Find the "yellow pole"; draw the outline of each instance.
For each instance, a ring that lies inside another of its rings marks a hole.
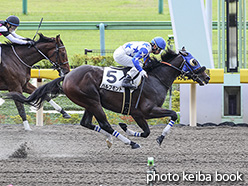
[[[194,126],[198,125],[196,123],[196,117],[197,113],[196,106],[196,84],[192,83],[190,86],[190,110],[189,114],[190,112],[190,126]]]

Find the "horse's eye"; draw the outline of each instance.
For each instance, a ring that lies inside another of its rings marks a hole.
[[[190,61],[190,65],[193,66],[197,66],[198,65],[198,61],[196,59],[192,58]]]
[[[65,53],[63,52],[61,52],[61,56],[64,57],[65,57]]]

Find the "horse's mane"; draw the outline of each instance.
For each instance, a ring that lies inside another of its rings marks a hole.
[[[165,65],[159,61],[162,61],[160,60],[164,61],[170,63],[173,59],[179,55],[179,54],[168,48],[167,47],[167,51],[161,54],[161,60],[154,57],[151,57],[149,62],[148,62],[144,68],[146,71],[150,71],[155,68],[160,67],[158,66]]]
[[[52,38],[47,37],[42,34],[43,33],[38,33],[39,37],[39,40],[35,42],[37,43],[46,42],[54,42],[55,40],[56,39],[52,37]]]
[[[161,54],[161,57],[162,61],[170,62],[170,61],[179,55],[179,54],[172,50],[168,48],[167,47],[167,51],[166,52]]]
[[[45,42],[43,43],[50,42],[54,42],[55,40],[55,38],[51,38],[44,36],[42,33],[38,33],[39,37],[39,38],[40,39],[35,42],[36,44],[39,43]],[[0,44],[0,46],[24,46],[16,43],[12,43],[11,41],[5,41],[5,43]],[[29,38],[26,39],[27,41],[32,39]]]

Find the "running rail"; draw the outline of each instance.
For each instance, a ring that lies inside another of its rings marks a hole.
[[[57,71],[52,69],[31,69],[31,78],[46,79],[50,79],[52,80],[58,78],[59,76]],[[210,76],[211,79],[210,79],[209,83],[221,84],[224,83],[224,69],[211,69],[207,70],[207,72]],[[197,84],[191,80],[183,80],[177,79],[173,82],[176,84]],[[246,78],[248,83],[248,68],[246,74],[247,74]],[[241,73],[245,75],[245,72],[243,72]]]

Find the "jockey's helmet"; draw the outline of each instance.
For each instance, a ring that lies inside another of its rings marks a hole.
[[[151,43],[155,44],[157,48],[164,50],[165,50],[166,44],[165,40],[161,37],[156,37],[152,39]]]
[[[10,25],[17,26],[15,27],[19,26],[19,24],[20,22],[18,17],[13,15],[9,16],[6,20],[6,22],[10,24]]]

